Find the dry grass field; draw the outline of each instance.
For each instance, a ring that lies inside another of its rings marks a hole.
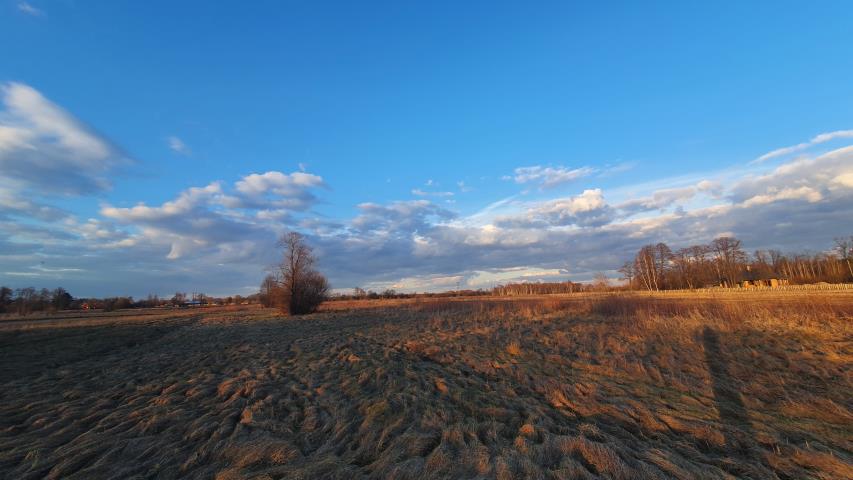
[[[853,294],[757,293],[727,296],[594,296],[354,302],[331,302],[315,315],[291,319],[259,308],[132,312],[0,321],[0,478],[49,478],[259,478],[502,478],[708,478],[853,479]]]

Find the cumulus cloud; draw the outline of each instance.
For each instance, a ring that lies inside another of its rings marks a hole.
[[[183,192],[174,200],[166,202],[159,206],[149,206],[142,204],[127,208],[121,208],[105,205],[101,210],[101,214],[106,218],[121,224],[136,227],[140,232],[132,237],[132,244],[142,243],[168,246],[167,258],[173,260],[189,255],[197,256],[211,254],[210,249],[221,252],[232,243],[250,239],[262,232],[250,221],[215,208],[217,199],[223,195],[220,183],[212,183],[205,187],[191,188]]]
[[[539,203],[529,208],[522,215],[499,218],[496,223],[501,226],[513,227],[517,228],[537,226],[565,226],[574,225],[584,227],[595,227],[609,223],[613,218],[613,209],[605,200],[601,189],[587,189],[577,196],[562,198]]]
[[[654,192],[651,196],[634,199],[629,200],[620,204],[615,207],[621,210],[624,215],[631,215],[637,213],[657,210],[661,210],[674,205],[683,203],[691,199],[701,190],[713,188],[713,186],[708,184],[700,183],[700,185],[658,190]]]
[[[303,172],[285,173],[273,171],[262,174],[252,174],[244,177],[235,183],[233,192],[226,192],[221,182],[214,182],[204,187],[194,187],[181,192],[175,199],[156,206],[141,204],[131,207],[102,206],[100,213],[106,218],[121,224],[137,227],[140,231],[130,242],[166,245],[170,248],[166,257],[173,260],[189,255],[212,254],[227,257],[229,252],[240,252],[233,245],[240,242],[250,252],[258,246],[252,241],[259,238],[265,239],[264,244],[274,237],[274,232],[294,221],[293,213],[305,210],[312,205],[315,197],[309,192],[311,188],[325,185],[321,177]],[[255,214],[248,214],[242,209],[253,209]]]
[[[360,214],[352,220],[351,224],[356,231],[389,234],[410,234],[416,232],[423,232],[430,229],[433,221],[446,221],[455,218],[456,214],[433,203],[426,200],[392,202],[389,206],[373,203],[363,203],[358,206]]]
[[[851,189],[849,180],[853,175],[853,145],[834,150],[816,157],[800,158],[781,165],[766,174],[744,179],[732,188],[731,197],[735,202],[745,202],[770,196],[777,196],[781,199],[796,196],[817,202],[822,197],[840,193]]]
[[[314,188],[326,187],[325,183],[320,176],[300,171],[287,174],[277,171],[270,171],[262,174],[251,174],[244,177],[235,184],[238,195],[223,198],[224,205],[234,208],[268,208],[272,207],[291,210],[305,210],[314,204],[317,200],[316,196],[310,190]]]
[[[219,182],[214,182],[205,187],[193,187],[181,193],[176,200],[166,202],[158,207],[150,207],[142,204],[129,208],[117,208],[108,206],[102,207],[101,212],[104,216],[126,222],[142,222],[155,221],[187,215],[202,206],[208,204],[211,199],[222,196],[223,192]]]
[[[583,178],[590,175],[595,172],[595,169],[588,167],[584,167],[573,169],[568,169],[564,167],[553,167],[532,166],[528,167],[520,167],[515,169],[513,178],[516,183],[523,184],[532,183],[540,185],[540,188],[548,189]]]

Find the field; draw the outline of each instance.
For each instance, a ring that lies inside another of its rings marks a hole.
[[[158,310],[0,321],[0,478],[261,478],[546,478],[809,478],[840,479],[853,477],[853,293],[760,293],[725,296],[598,295],[556,297],[330,302],[314,315],[291,319],[261,308]]]

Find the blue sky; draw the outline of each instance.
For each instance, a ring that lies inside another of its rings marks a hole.
[[[509,5],[498,2],[97,2],[0,0],[0,101],[0,285],[65,286],[77,295],[147,294],[200,289],[214,294],[251,292],[275,257],[268,246],[285,228],[303,231],[315,245],[333,285],[418,290],[486,286],[506,280],[588,279],[597,271],[614,272],[629,253],[648,241],[703,242],[723,233],[737,234],[752,248],[828,249],[851,213],[849,144],[853,144],[853,56],[853,6],[846,2],[731,2],[702,5],[685,2],[573,4],[567,1]],[[802,144],[797,148],[756,161],[770,151]]]

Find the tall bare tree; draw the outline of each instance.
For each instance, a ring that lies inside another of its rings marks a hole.
[[[731,287],[740,280],[741,274],[744,269],[747,257],[741,246],[741,241],[733,237],[720,237],[713,240],[710,245],[718,278],[721,284],[724,283]]]
[[[634,273],[636,278],[639,278],[644,288],[651,290],[658,290],[666,288],[666,277],[672,261],[672,253],[670,248],[664,243],[659,243],[654,245],[648,245],[641,248],[635,258],[634,265]]]

